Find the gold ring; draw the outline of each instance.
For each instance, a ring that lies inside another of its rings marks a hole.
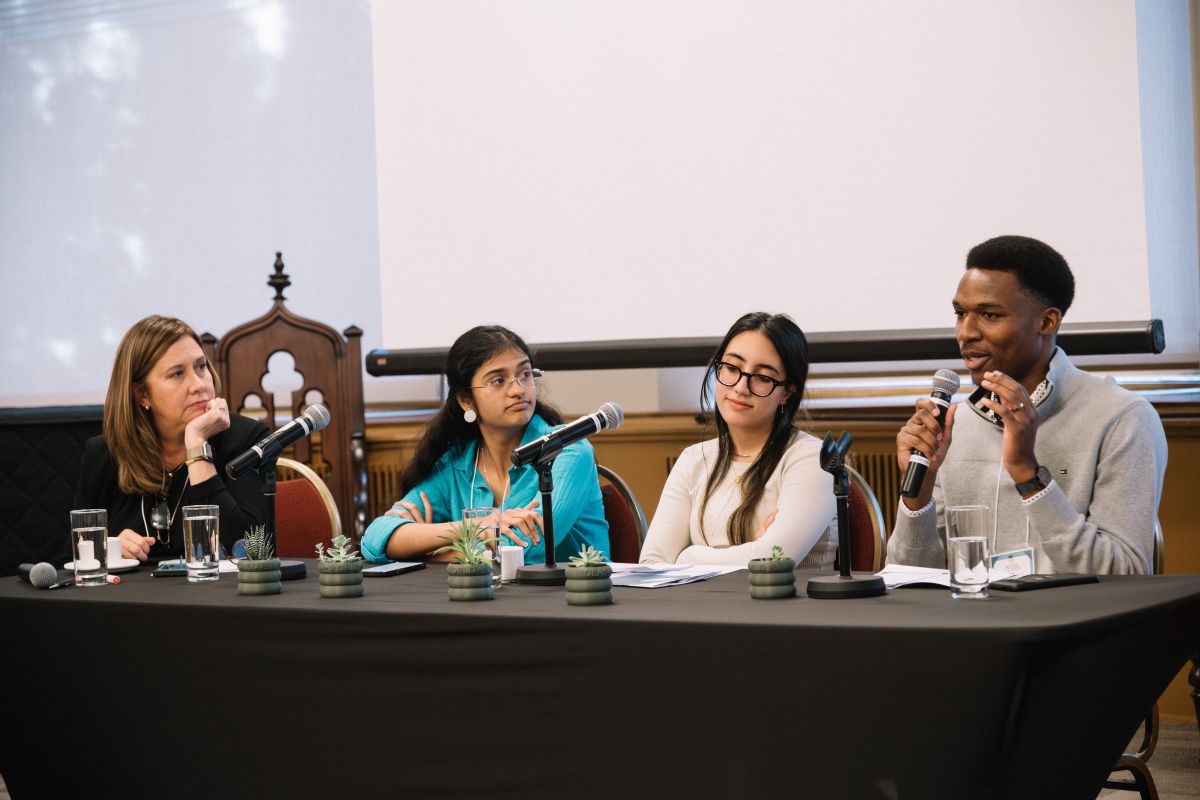
[[[1025,406],[1026,405],[1023,402],[1019,403],[1016,410],[1020,411],[1021,409],[1022,411]]]

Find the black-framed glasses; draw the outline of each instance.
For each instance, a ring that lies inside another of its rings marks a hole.
[[[502,376],[498,376],[486,382],[482,385],[468,387],[474,389],[482,389],[496,392],[503,391],[509,383],[516,382],[526,388],[537,385],[543,377],[543,372],[536,368],[528,368],[520,372],[514,377],[510,378]]]
[[[750,393],[759,397],[768,397],[779,387],[787,384],[786,380],[778,380],[763,374],[746,372],[734,365],[726,362],[717,362],[715,372],[717,381],[726,386],[732,387],[737,385],[740,380],[745,376]]]

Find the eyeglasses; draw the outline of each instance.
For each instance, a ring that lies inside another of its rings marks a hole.
[[[497,392],[503,391],[509,383],[515,382],[526,388],[537,385],[543,377],[543,373],[540,369],[530,368],[522,371],[512,378],[500,376],[486,382],[482,385],[468,387],[474,389],[482,389]]]
[[[760,397],[768,397],[780,386],[786,385],[787,381],[775,379],[767,375],[746,372],[732,364],[725,362],[716,362],[715,378],[723,385],[732,387],[737,385],[744,376],[747,380],[748,388],[751,394]]]

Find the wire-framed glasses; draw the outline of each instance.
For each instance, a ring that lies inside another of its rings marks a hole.
[[[717,381],[726,386],[736,386],[743,376],[747,379],[748,388],[751,394],[760,397],[768,397],[780,386],[786,385],[787,381],[775,379],[763,374],[746,372],[734,365],[726,362],[717,362],[715,373]]]
[[[472,389],[481,389],[496,392],[504,391],[509,383],[515,382],[526,388],[537,385],[543,377],[543,372],[536,368],[528,368],[518,373],[515,377],[497,376],[479,386],[471,386]]]

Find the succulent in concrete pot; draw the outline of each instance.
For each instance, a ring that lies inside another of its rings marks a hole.
[[[750,593],[754,599],[782,599],[796,596],[795,579],[795,560],[784,556],[781,546],[774,546],[770,557],[753,559],[748,562]]]
[[[613,602],[611,577],[612,571],[602,552],[589,545],[585,545],[578,556],[571,556],[565,569],[566,577],[566,602],[571,605],[594,605],[609,604]]]
[[[318,560],[319,580],[319,592],[321,597],[335,598],[364,596],[362,571],[364,563],[360,555],[354,548],[351,539],[342,533],[332,539],[330,547],[323,549],[321,542],[315,545]]]
[[[449,534],[439,536],[448,543],[436,550],[433,554],[452,553],[454,561],[447,566],[448,595],[450,600],[461,601],[488,600],[493,599],[493,557],[487,546],[495,538],[482,535],[485,529],[478,523],[473,521],[464,521],[452,527]]]
[[[253,528],[244,535],[243,540],[246,556],[238,560],[238,593],[242,595],[264,595],[279,594],[282,588],[281,583],[280,560],[275,557],[273,543],[266,533],[265,526],[261,525]]]

